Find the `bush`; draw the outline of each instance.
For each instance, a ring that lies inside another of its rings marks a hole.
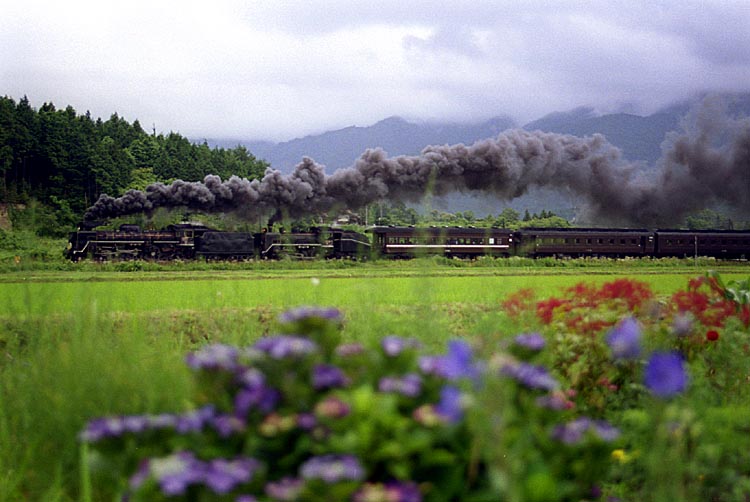
[[[108,417],[92,420],[81,434],[93,479],[101,483],[113,483],[127,500],[261,500],[418,502],[423,501],[496,501],[500,495],[541,502],[553,495],[560,501],[579,501],[607,471],[608,442],[618,437],[617,430],[604,422],[573,416],[566,407],[559,407],[559,384],[544,368],[530,363],[541,349],[520,337],[511,351],[487,364],[475,358],[469,345],[459,340],[451,342],[445,355],[423,356],[416,340],[390,336],[369,350],[361,345],[340,343],[341,316],[335,309],[302,308],[282,314],[282,335],[264,338],[247,348],[213,344],[187,356],[187,364],[194,370],[197,386],[196,409],[186,414],[147,416]],[[502,385],[503,407],[484,407],[498,397],[494,384]],[[497,417],[501,420],[502,433],[499,442],[489,442],[497,436]],[[510,454],[514,462],[501,462]],[[584,455],[586,464],[574,461]]]

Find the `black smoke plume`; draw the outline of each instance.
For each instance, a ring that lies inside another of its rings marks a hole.
[[[521,196],[533,187],[565,188],[582,199],[587,220],[602,224],[663,225],[677,223],[688,213],[722,201],[745,213],[750,213],[750,119],[729,119],[709,102],[696,111],[685,124],[685,133],[669,137],[656,179],[648,180],[638,174],[638,166],[624,161],[620,151],[600,135],[582,138],[563,134],[509,130],[492,139],[480,141],[471,145],[429,146],[420,155],[390,157],[381,149],[369,149],[351,166],[326,175],[324,167],[305,157],[289,176],[270,168],[261,180],[249,180],[236,177],[223,181],[217,176],[209,175],[201,182],[176,181],[168,185],[157,183],[142,191],[130,191],[118,198],[103,195],[85,214],[88,221],[164,208],[182,207],[203,212],[237,212],[248,217],[273,215],[295,217],[346,209],[354,210],[380,200],[417,201],[427,194],[442,195],[456,191],[482,192],[506,201]]]

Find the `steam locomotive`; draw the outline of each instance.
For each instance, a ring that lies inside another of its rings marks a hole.
[[[437,255],[460,258],[473,258],[481,256],[570,257],[674,257],[705,256],[723,259],[750,259],[750,231],[613,229],[609,228],[528,228],[520,230],[489,228],[377,226],[367,230],[372,236],[338,228],[314,228],[304,232],[263,231],[254,233],[218,231],[199,224],[175,224],[158,231],[144,230],[135,225],[122,225],[116,230],[85,228],[71,233],[67,253],[68,258],[75,261],[89,257],[99,261],[131,259],[166,260],[203,258],[209,260],[279,259],[286,257],[302,259],[320,259],[340,258],[363,259],[372,256],[391,258],[407,258],[426,255]]]
[[[69,259],[76,261],[89,257],[99,261],[138,259],[162,261],[201,258],[213,260],[280,259],[286,257],[301,259],[324,258],[352,258],[369,256],[371,246],[369,238],[361,233],[335,228],[314,228],[306,232],[263,231],[258,233],[217,231],[201,224],[172,224],[161,230],[142,230],[138,225],[122,225],[116,230],[87,228],[71,233],[66,254]]]

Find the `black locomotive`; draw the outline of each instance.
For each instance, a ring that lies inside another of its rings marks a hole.
[[[75,261],[88,257],[98,260],[142,259],[165,260],[203,258],[207,260],[226,259],[279,259],[285,257],[305,259],[322,258],[345,258],[362,259],[373,255],[390,258],[406,258],[428,255],[467,258],[482,256],[565,257],[680,257],[705,256],[726,259],[750,259],[750,231],[613,229],[601,228],[529,228],[518,230],[491,228],[375,226],[366,231],[372,233],[372,239],[362,233],[336,228],[316,228],[303,232],[225,232],[194,224],[175,224],[158,231],[144,230],[134,225],[122,225],[118,230],[84,229],[71,233],[67,256]]]
[[[207,260],[279,259],[285,257],[305,259],[312,258],[356,258],[369,256],[371,245],[368,237],[360,233],[336,228],[314,228],[306,232],[261,231],[256,233],[218,231],[199,224],[173,224],[161,230],[142,230],[138,225],[122,225],[115,230],[87,228],[71,233],[66,256],[74,261],[89,257],[101,261],[131,259],[162,260],[191,259],[202,257]]]

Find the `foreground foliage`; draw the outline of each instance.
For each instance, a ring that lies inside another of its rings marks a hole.
[[[750,457],[747,436],[750,307],[744,300],[748,288],[744,280],[724,284],[716,274],[694,280],[667,300],[657,300],[646,284],[623,278],[597,287],[581,283],[555,298],[537,300],[530,290],[509,297],[503,307],[520,325],[535,328],[520,335],[501,335],[472,347],[463,339],[450,342],[444,355],[423,355],[417,339],[388,336],[372,347],[340,339],[341,315],[336,309],[301,308],[282,315],[279,335],[262,338],[248,347],[210,344],[186,357],[196,381],[195,408],[184,413],[103,417],[91,420],[82,432],[84,491],[89,498],[95,486],[114,486],[126,500],[352,500],[358,502],[478,501],[689,500],[732,501],[750,497]]]

